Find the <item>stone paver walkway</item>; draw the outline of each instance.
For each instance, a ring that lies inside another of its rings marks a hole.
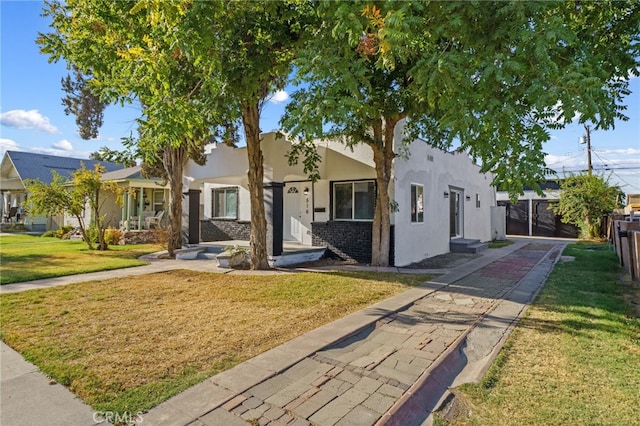
[[[410,424],[424,420],[432,407],[418,403],[418,413],[407,413],[416,410],[416,398],[422,386],[433,386],[428,376],[437,364],[444,362],[480,322],[497,312],[497,308],[508,301],[512,292],[520,295],[511,299],[521,299],[503,321],[506,328],[516,318],[542,285],[562,248],[551,243],[521,243],[510,249],[510,253],[470,273],[450,274],[421,287],[422,293],[399,308],[388,310],[383,306],[373,306],[370,315],[377,319],[328,345],[319,340],[317,348],[311,347],[289,365],[283,358],[290,354],[285,347],[280,353],[270,351],[233,369],[214,377],[158,406],[144,416],[145,424],[180,425],[339,425]],[[518,287],[524,277],[539,268],[532,284]],[[453,380],[459,369],[449,379]]]

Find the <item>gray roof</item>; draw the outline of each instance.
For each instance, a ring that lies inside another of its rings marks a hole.
[[[109,172],[103,173],[101,180],[105,181],[120,180],[134,180],[143,179],[140,166],[135,166]]]
[[[100,161],[56,156],[45,154],[40,154],[17,151],[6,151],[6,154],[15,168],[22,181],[29,179],[38,179],[46,184],[52,182],[52,169],[64,177],[71,177],[72,173],[81,168],[83,163],[87,170],[93,170],[96,164],[98,163],[105,167],[105,172],[109,172],[124,168],[121,164],[105,161]]]

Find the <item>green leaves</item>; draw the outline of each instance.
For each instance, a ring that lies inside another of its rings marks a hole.
[[[620,188],[609,184],[608,179],[598,175],[580,174],[565,176],[560,183],[560,199],[558,204],[552,207],[555,213],[562,216],[562,222],[574,224],[580,228],[582,237],[588,239],[598,238],[600,234],[600,226],[604,216],[612,212],[614,208],[620,207],[623,194]]]

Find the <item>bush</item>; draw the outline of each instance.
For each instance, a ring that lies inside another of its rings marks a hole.
[[[74,227],[69,225],[64,225],[61,227],[56,231],[57,237],[62,239],[63,238],[69,234],[70,232],[74,230]]]
[[[65,225],[55,230],[51,230],[47,231],[40,236],[45,237],[55,237],[61,239],[65,238],[74,228],[73,226]]]
[[[105,230],[105,234],[104,238],[107,245],[118,245],[120,242],[123,236],[123,232],[121,230],[114,228],[108,228]]]

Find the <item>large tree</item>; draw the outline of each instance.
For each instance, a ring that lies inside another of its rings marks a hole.
[[[592,121],[599,129],[612,127],[616,118],[624,119],[622,100],[627,93],[629,75],[638,75],[640,2],[459,2],[423,2],[381,1],[322,2],[316,8],[322,24],[309,36],[296,62],[298,82],[304,83],[295,95],[282,124],[294,135],[307,142],[314,138],[341,138],[347,145],[365,143],[373,149],[378,189],[373,225],[372,264],[385,266],[389,261],[390,211],[392,203],[388,192],[393,160],[402,148],[394,139],[394,128],[401,119],[407,119],[405,142],[419,136],[439,147],[449,149],[455,143],[481,163],[483,172],[494,172],[494,184],[507,188],[514,197],[526,186],[537,188],[545,176],[543,143],[549,139],[549,130],[567,125],[579,112],[581,122]],[[312,143],[300,143],[294,147],[293,158],[313,152]],[[313,175],[312,161],[304,164]]]
[[[259,122],[262,108],[274,92],[283,89],[287,80],[301,35],[311,16],[310,4],[302,0],[271,1],[195,2],[186,25],[190,28],[199,30],[185,33],[184,42],[190,45],[194,54],[200,54],[198,68],[204,72],[212,70],[211,76],[225,88],[213,100],[215,109],[224,106],[228,107],[226,118],[233,123],[241,123],[248,153],[248,184],[251,197],[251,217],[250,256],[252,269],[269,269],[266,242],[266,222],[263,186],[264,182],[263,159]]]
[[[76,0],[64,4],[54,1],[47,4],[46,14],[53,17],[53,33],[40,36],[41,49],[55,60],[63,58],[85,73],[92,74],[91,88],[105,99],[118,102],[139,101],[142,107],[136,150],[149,164],[163,166],[171,188],[172,197],[169,218],[171,223],[169,249],[180,246],[182,171],[186,159],[202,160],[202,145],[209,141],[216,128],[223,128],[222,135],[228,137],[236,134],[234,127],[242,126],[244,132],[249,161],[248,181],[251,194],[251,264],[254,269],[268,268],[266,245],[266,224],[263,190],[263,172],[259,122],[261,108],[271,94],[284,86],[303,26],[300,18],[309,4],[303,0],[269,1],[244,1],[170,2],[155,0],[135,3],[123,2],[95,2]]]
[[[52,33],[40,34],[38,41],[42,51],[54,61],[63,59],[84,75],[91,75],[90,88],[102,101],[121,104],[135,102],[141,106],[136,152],[149,167],[163,170],[170,187],[168,251],[170,255],[182,245],[182,196],[183,168],[189,158],[201,163],[203,159],[203,147],[210,139],[211,129],[220,123],[219,110],[210,108],[207,101],[218,89],[214,81],[195,68],[192,50],[181,42],[182,31],[191,30],[182,26],[189,11],[189,2],[182,3],[158,1],[136,2],[95,2],[84,0],[61,2],[55,0],[47,3],[43,13],[52,19]]]
[[[80,137],[86,140],[98,137],[98,132],[103,123],[103,114],[106,107],[107,103],[94,94],[90,86],[91,76],[85,76],[76,69],[73,69],[73,78],[70,74],[61,81],[62,88],[66,95],[62,98],[65,114],[75,116],[78,127]]]

